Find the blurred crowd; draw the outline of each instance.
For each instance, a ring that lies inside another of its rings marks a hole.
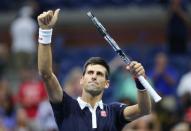
[[[29,1],[34,1],[38,3],[43,9],[56,8],[61,7],[59,8],[71,9],[75,9],[84,8],[88,7],[99,8],[107,6],[123,6],[134,5],[145,6],[159,4],[165,4],[169,1],[167,0],[58,0],[54,1],[48,0],[27,0]],[[9,10],[16,9],[22,5],[26,0],[2,0],[2,1],[0,5],[0,10],[5,11]]]
[[[38,28],[37,24],[33,16],[33,8],[30,6],[24,6],[18,11],[18,15],[12,23],[10,27],[10,32],[12,39],[11,49],[0,41],[0,123],[0,131],[58,131],[51,108],[44,85],[38,74],[37,67],[36,53],[37,51],[37,39],[36,39]],[[185,4],[181,10],[181,0],[172,0],[172,2],[169,6],[169,22],[167,26],[167,38],[169,43],[165,49],[159,49],[153,52],[149,52],[151,56],[146,58],[150,60],[140,59],[140,62],[145,66],[147,78],[155,90],[162,96],[162,100],[158,103],[153,103],[153,109],[151,114],[129,123],[122,131],[191,131],[191,62],[191,58],[187,53],[188,37],[187,19],[189,18],[186,13]],[[55,73],[56,73],[64,90],[75,99],[80,95],[82,90],[79,83],[82,73],[82,64],[85,60],[79,58],[85,52],[89,49],[88,48],[78,51],[67,56],[67,60],[63,61],[63,58],[58,57],[60,52],[68,52],[68,49],[61,45],[63,44],[56,40],[53,48],[54,56],[53,55]],[[110,88],[106,90],[103,99],[104,103],[109,103],[115,101],[123,102],[129,105],[136,103],[136,98],[137,90],[130,73],[125,70],[125,64],[121,61],[119,57],[114,57],[112,53],[112,58],[106,58],[111,66],[111,84]],[[91,57],[91,53],[85,54],[85,58]],[[103,57],[108,55],[104,49]],[[97,53],[93,54],[98,56],[101,54]],[[79,59],[79,65],[77,65]]]

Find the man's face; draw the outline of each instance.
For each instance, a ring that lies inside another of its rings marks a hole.
[[[80,85],[83,87],[84,91],[85,91],[92,95],[92,96],[96,96],[100,94],[104,91],[105,88],[108,88],[109,84],[109,80],[106,79],[106,68],[104,66],[96,64],[97,65],[91,65],[91,64],[87,66],[86,71],[83,77],[82,77],[80,81]]]
[[[166,55],[164,53],[161,53],[157,54],[157,55],[155,59],[155,63],[158,69],[159,68],[163,70],[165,70],[165,68],[166,68],[168,63],[168,59]]]

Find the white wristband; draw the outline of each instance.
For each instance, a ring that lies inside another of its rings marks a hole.
[[[38,42],[42,44],[50,44],[51,43],[52,33],[53,29],[52,28],[50,29],[43,29],[39,28],[39,37]]]

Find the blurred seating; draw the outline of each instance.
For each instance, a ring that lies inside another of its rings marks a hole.
[[[36,0],[40,7],[44,9],[44,10],[52,8],[59,8],[57,7],[64,8],[71,8],[69,9],[77,8],[92,7],[96,8],[108,6],[126,6],[134,4],[135,5],[142,6],[146,6],[155,4],[159,4],[160,2],[160,0],[53,0],[55,1],[49,0]],[[15,10],[16,8],[15,4],[16,4],[18,8],[18,6],[21,5],[25,2],[20,0],[19,5],[18,5],[16,1],[12,0],[2,0],[0,4],[0,11]]]
[[[11,0],[2,0],[0,4],[0,11],[5,11],[13,9],[15,9],[16,6],[17,8],[18,3],[17,5],[17,1]]]

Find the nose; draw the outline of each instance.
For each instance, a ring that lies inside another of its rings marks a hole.
[[[97,78],[96,74],[94,73],[92,76],[92,80],[96,80]]]

